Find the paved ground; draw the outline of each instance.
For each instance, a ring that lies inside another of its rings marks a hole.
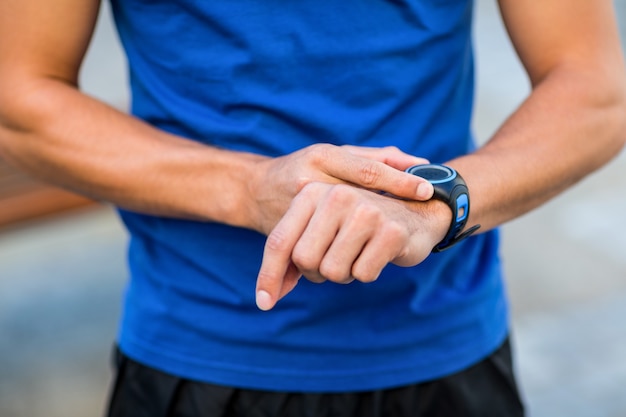
[[[532,417],[616,417],[626,415],[626,329],[622,323],[626,310],[626,220],[622,213],[626,198],[619,190],[626,189],[626,157],[623,153],[615,162],[541,209],[505,226],[503,255],[514,314],[514,343],[521,382]],[[123,261],[125,234],[110,207],[86,210],[0,231],[0,417],[84,417],[101,415],[110,377],[108,358],[119,312],[118,301],[123,288],[126,271]],[[486,137],[527,92],[528,85],[508,45],[491,2],[479,1],[476,35],[479,71],[478,111],[475,128],[479,137]],[[84,85],[88,91],[121,108],[125,108],[127,97],[123,89],[112,87],[124,84],[123,59],[105,17],[84,70]],[[626,1],[615,2],[626,22]]]

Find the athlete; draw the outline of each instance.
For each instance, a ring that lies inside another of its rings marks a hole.
[[[482,147],[476,147],[470,128],[473,101],[472,0],[313,0],[283,1],[109,0],[128,61],[132,102],[128,115],[82,93],[78,84],[79,71],[98,16],[99,0],[4,0],[0,3],[0,155],[21,169],[70,190],[116,205],[130,236],[128,259],[130,274],[116,350],[118,368],[109,406],[109,416],[522,416],[524,411],[514,377],[509,342],[509,317],[498,253],[498,226],[537,207],[609,161],[622,149],[626,134],[625,69],[611,0],[499,0],[503,20],[532,85],[531,94]]]

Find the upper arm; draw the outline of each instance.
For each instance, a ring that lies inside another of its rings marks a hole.
[[[93,32],[99,9],[100,0],[1,0],[0,5],[0,90],[4,90],[29,77],[42,77],[59,79],[72,84],[77,83],[79,69]]]
[[[499,0],[502,15],[509,34],[521,60],[527,71],[533,85],[539,84],[552,70],[563,67],[592,72],[599,77],[608,77],[612,80],[620,80],[624,72],[621,49],[612,0]]]

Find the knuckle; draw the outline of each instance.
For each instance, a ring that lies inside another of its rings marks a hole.
[[[322,163],[322,164],[329,160],[332,156],[333,146],[328,144],[314,144],[308,147],[309,156],[313,162],[318,164]]]
[[[272,284],[272,283],[276,281],[277,277],[275,273],[271,273],[263,270],[260,270],[258,274],[257,280],[258,286],[267,289],[267,286]]]
[[[292,261],[300,271],[305,271],[310,272],[316,270],[318,265],[318,261],[309,251],[303,250],[298,244],[294,249],[291,256]]]
[[[388,262],[394,262],[401,261],[404,265],[404,261],[411,258],[413,251],[411,243],[411,235],[400,223],[390,223],[385,230],[385,246],[388,250]]]
[[[396,146],[390,145],[385,147],[384,146],[384,151],[388,152],[390,154],[398,154],[403,152]]]
[[[295,183],[295,187],[296,193],[300,193],[311,184],[311,178],[303,175],[304,176],[300,176],[296,177],[294,183]]]
[[[393,183],[394,189],[398,192],[409,195],[414,195],[416,189],[418,184],[424,180],[418,177],[411,174],[404,173],[400,173],[394,176]]]
[[[352,187],[340,184],[332,186],[328,191],[325,196],[325,203],[329,205],[332,208],[342,208],[348,206],[353,200],[355,196],[354,190]]]
[[[349,274],[346,274],[342,269],[336,262],[332,261],[325,260],[320,266],[320,274],[330,281],[338,283],[343,283],[350,279]]]
[[[409,236],[408,232],[405,227],[401,224],[397,222],[389,222],[384,225],[383,231],[386,238],[391,242],[404,242]]]
[[[402,260],[408,258],[410,254],[410,250],[408,246],[403,246],[398,252],[397,257],[395,258]]]
[[[373,267],[361,266],[364,264],[359,264],[354,266],[352,272],[352,276],[357,280],[364,283],[370,283],[375,281],[379,278],[379,274]]]
[[[383,218],[383,214],[380,208],[374,205],[370,204],[359,204],[354,210],[353,214],[353,218],[356,222],[373,225],[381,222]]]
[[[324,184],[319,182],[312,182],[309,180],[303,180],[303,182],[298,185],[302,187],[292,201],[292,205],[301,202],[308,202],[317,201],[324,189]]]
[[[397,256],[397,253],[408,247],[410,235],[402,226],[396,223],[385,225],[382,231],[383,242],[386,252],[390,258]]]
[[[284,251],[288,249],[288,245],[287,236],[282,230],[278,229],[274,229],[268,236],[266,242],[266,249],[273,251]]]
[[[316,188],[316,183],[304,178],[299,178],[297,183],[298,185],[299,191],[297,197],[296,195],[296,199],[311,195],[311,194],[315,193]]]
[[[367,187],[371,187],[379,183],[380,180],[383,175],[382,169],[380,165],[374,162],[369,162],[360,167],[358,174],[358,178],[362,185]]]

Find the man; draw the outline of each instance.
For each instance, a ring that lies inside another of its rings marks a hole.
[[[470,0],[271,1],[233,0],[226,2],[115,0],[110,1],[128,59],[133,99],[131,115],[123,114],[79,92],[77,75],[96,20],[99,1],[4,0],[0,5],[0,148],[2,156],[28,172],[89,196],[116,204],[130,233],[129,262],[131,274],[118,343],[118,370],[109,415],[366,416],[516,416],[524,413],[513,375],[508,342],[508,317],[497,251],[497,226],[536,207],[610,160],[623,146],[626,129],[624,69],[611,0],[499,0],[505,24],[532,83],[532,93],[482,148],[475,149],[470,131],[473,85]],[[447,189],[418,166],[414,175],[403,170],[433,161],[431,169],[450,176]]]

